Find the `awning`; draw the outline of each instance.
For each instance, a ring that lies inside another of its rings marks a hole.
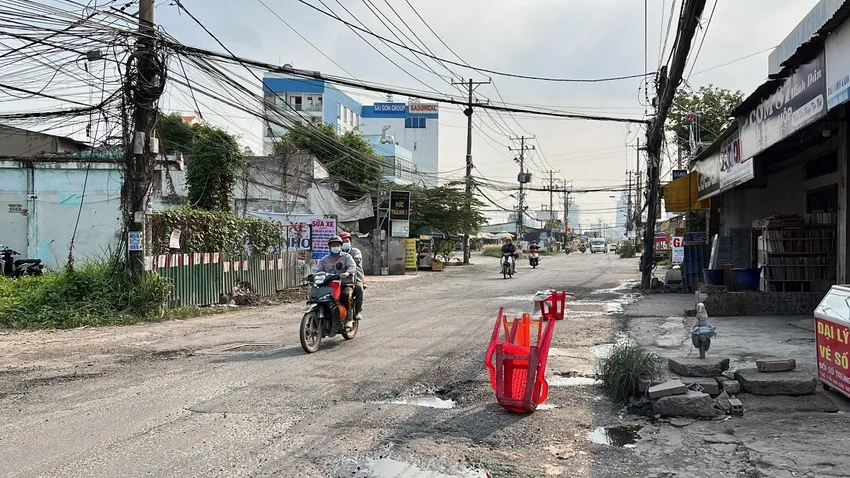
[[[665,208],[667,212],[677,213],[703,209],[709,209],[710,205],[708,200],[698,201],[698,186],[697,175],[694,171],[671,182],[664,186],[664,190]]]

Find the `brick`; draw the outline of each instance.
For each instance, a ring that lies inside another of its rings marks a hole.
[[[757,360],[756,363],[757,368],[760,372],[765,373],[784,372],[796,370],[796,361],[793,359],[782,359],[780,360]]]
[[[740,385],[738,381],[733,380],[729,380],[722,383],[723,391],[730,395],[734,395],[740,393]]]
[[[743,415],[744,410],[743,409],[743,404],[739,399],[735,398],[730,398],[729,403],[731,407],[731,415]]]
[[[649,387],[648,394],[651,399],[656,399],[668,396],[685,394],[689,391],[683,382],[677,380],[673,380],[655,386]]]
[[[714,396],[720,394],[721,390],[719,385],[715,379],[711,378],[686,378],[681,381],[692,390],[699,391]],[[693,388],[692,385],[698,385],[700,389]]]

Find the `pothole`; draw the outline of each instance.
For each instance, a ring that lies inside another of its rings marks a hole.
[[[377,404],[406,405],[423,407],[446,410],[454,408],[458,403],[450,399],[445,399],[435,395],[426,396],[412,397],[385,401],[371,402]]]
[[[588,439],[593,443],[602,445],[626,448],[634,448],[638,439],[640,439],[639,432],[643,426],[637,425],[621,425],[610,427],[598,427],[588,432]]]
[[[261,352],[281,347],[279,344],[265,343],[246,343],[227,348],[221,351],[228,353],[232,352],[236,353],[240,353]]]
[[[427,470],[411,463],[388,458],[380,458],[382,459],[372,460],[368,463],[368,470],[371,476],[377,478],[490,478],[489,473],[481,470],[474,469],[463,471],[459,473],[449,474]]]

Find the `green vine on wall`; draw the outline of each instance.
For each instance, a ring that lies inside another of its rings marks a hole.
[[[228,212],[199,210],[195,209],[179,209],[155,212],[151,215],[148,221],[150,232],[152,251],[154,255],[167,254],[171,252],[190,253],[200,253],[219,252],[229,259],[246,254],[260,254],[280,250],[283,243],[282,232],[277,224],[262,219],[245,216],[237,217]],[[169,240],[173,229],[180,229],[180,249],[174,250],[169,248]]]

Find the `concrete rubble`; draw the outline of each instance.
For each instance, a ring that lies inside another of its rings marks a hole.
[[[737,370],[735,375],[740,385],[742,392],[758,395],[788,395],[792,396],[807,395],[815,393],[817,383],[817,379],[805,373],[796,371],[764,373],[755,368]]]
[[[720,359],[677,358],[668,358],[668,366],[669,370],[681,376],[688,377],[716,377],[722,375],[724,371],[728,370],[730,366],[730,359],[726,358]]]
[[[756,363],[757,369],[761,372],[765,373],[780,372],[792,371],[796,369],[796,360],[792,359],[782,359],[780,360],[757,360]]]
[[[684,394],[688,392],[686,385],[682,382],[677,380],[673,380],[657,385],[648,388],[647,393],[650,399],[659,399],[667,396]]]
[[[656,414],[666,417],[715,417],[722,413],[714,408],[714,400],[707,394],[688,390],[686,394],[666,396],[657,400],[654,405],[654,410]]]
[[[686,378],[681,381],[689,388],[693,385],[698,385],[703,393],[706,393],[713,396],[719,395],[721,391],[718,383],[715,379],[711,378]]]

